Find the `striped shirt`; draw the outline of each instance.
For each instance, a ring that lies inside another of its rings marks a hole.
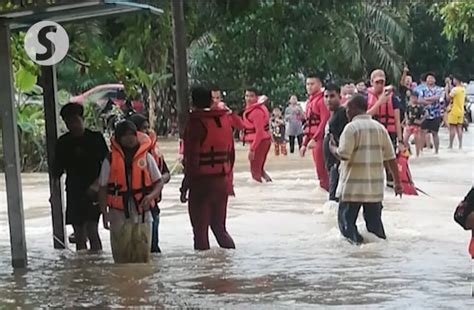
[[[337,151],[342,160],[340,168],[340,178],[337,190],[337,195],[342,202],[382,202],[384,193],[384,161],[393,160],[395,156],[391,140],[387,131],[381,124],[374,120],[368,115],[360,115],[353,118],[353,120],[347,125],[342,133],[339,146]]]

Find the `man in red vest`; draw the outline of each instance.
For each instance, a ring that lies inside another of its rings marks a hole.
[[[322,90],[322,83],[320,78],[315,75],[309,75],[306,80],[306,87],[309,97],[306,106],[305,118],[306,120],[304,131],[305,136],[302,147],[300,150],[300,154],[303,158],[308,147],[314,144],[312,152],[314,165],[320,182],[320,187],[328,191],[329,189],[329,177],[325,166],[324,159],[323,143],[325,127],[330,117],[330,113],[324,102],[324,93]]]
[[[393,92],[393,88],[389,87],[385,88],[386,78],[384,71],[380,69],[376,69],[371,74],[371,88],[368,89],[368,109],[367,113],[371,115],[376,120],[380,122],[387,130],[391,139],[395,152],[398,144],[398,149],[403,151],[404,150],[400,116],[400,102]],[[387,186],[393,187],[393,179],[391,174],[387,169]]]
[[[262,177],[267,183],[272,181],[264,168],[267,156],[271,146],[271,136],[269,126],[270,115],[265,103],[268,99],[264,96],[258,97],[258,91],[253,88],[248,88],[245,93],[245,98],[246,106],[243,115],[243,121],[245,126],[243,140],[246,142],[250,143],[248,158],[250,163],[252,178],[258,182],[262,182]]]
[[[183,139],[185,176],[182,183],[180,200],[184,203],[188,200],[187,194],[189,190],[189,213],[194,235],[194,249],[199,250],[206,250],[210,248],[208,235],[209,225],[221,248],[235,248],[234,242],[226,229],[227,200],[229,195],[233,192],[231,179],[228,175],[232,173],[235,159],[235,154],[232,127],[226,110],[218,109],[211,109],[211,91],[202,87],[197,87],[192,90],[193,109],[190,114]]]

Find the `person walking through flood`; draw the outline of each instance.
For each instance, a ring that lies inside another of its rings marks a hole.
[[[68,132],[59,138],[56,145],[56,154],[53,163],[53,174],[58,178],[66,171],[66,223],[73,226],[76,250],[86,250],[88,239],[90,244],[90,250],[95,251],[102,250],[102,244],[98,232],[98,224],[100,216],[100,210],[97,200],[98,185],[97,180],[99,176],[101,164],[108,154],[108,149],[102,134],[85,128],[83,115],[84,111],[83,106],[75,103],[68,103],[61,109],[60,114],[66,125]]]
[[[169,183],[171,177],[170,172],[163,155],[159,150],[157,143],[157,137],[155,132],[151,129],[148,121],[146,117],[141,114],[135,114],[130,117],[130,121],[132,121],[136,126],[139,132],[146,134],[150,138],[151,142],[149,151],[155,160],[162,176],[162,180],[165,184]],[[156,201],[157,204],[155,208],[151,208],[153,218],[152,229],[152,240],[151,253],[161,253],[161,250],[159,246],[159,235],[160,213],[160,209],[158,204],[162,199],[161,193],[159,197]]]
[[[409,103],[407,107],[406,116],[406,125],[404,133],[404,144],[406,148],[409,148],[409,141],[411,136],[414,134],[415,138],[416,156],[419,157],[423,144],[423,140],[421,134],[421,125],[426,117],[426,112],[423,106],[418,102],[418,98],[419,94],[414,90],[408,90],[409,94]]]
[[[438,154],[439,150],[440,143],[439,134],[438,134],[441,124],[442,120],[440,100],[441,96],[442,96],[443,88],[437,86],[435,77],[434,73],[430,73],[425,74],[426,79],[426,83],[424,86],[417,90],[419,94],[419,102],[424,105],[427,112],[427,116],[421,126],[423,138],[426,142],[428,134],[432,134],[433,138],[433,142],[435,150],[435,154]]]
[[[464,110],[466,94],[465,96],[465,89],[459,77],[455,76],[453,80],[454,87],[449,94],[449,96],[451,99],[451,103],[448,107],[448,115],[447,120],[449,127],[449,148],[452,150],[455,136],[457,135],[459,144],[459,149],[462,149],[463,139]]]
[[[330,115],[329,111],[324,102],[321,79],[315,75],[309,75],[306,80],[306,87],[309,97],[306,105],[305,118],[306,121],[304,130],[305,136],[303,144],[300,150],[300,155],[304,157],[307,149],[310,148],[314,143],[314,147],[312,150],[313,161],[319,179],[320,187],[327,191],[329,190],[329,180],[328,173],[325,166],[324,159],[323,145],[324,133],[325,128]]]
[[[244,142],[250,143],[248,155],[252,178],[256,181],[261,183],[263,178],[267,183],[272,181],[265,169],[265,164],[271,145],[271,137],[269,125],[270,118],[270,114],[265,104],[269,99],[265,96],[259,97],[258,91],[254,88],[248,88],[245,92],[245,100],[246,106],[243,115],[243,122],[245,126],[243,138]]]
[[[341,160],[341,172],[337,192],[339,200],[338,217],[339,228],[343,236],[352,243],[358,245],[364,241],[357,229],[356,222],[361,205],[364,209],[364,214],[367,230],[382,239],[386,238],[381,216],[382,212],[382,202],[384,194],[384,166],[390,169],[394,178],[394,189],[396,194],[401,196],[403,191],[391,139],[385,127],[370,117],[367,113],[367,103],[364,97],[356,94],[347,104],[347,116],[350,121],[346,126],[341,135],[339,145],[332,138],[330,148],[332,153]]]
[[[151,233],[153,217],[150,210],[156,207],[156,201],[160,195],[164,184],[159,170],[155,160],[150,153],[151,140],[147,135],[140,132],[132,121],[126,120],[117,124],[114,135],[111,139],[111,153],[103,163],[99,181],[100,186],[99,197],[100,206],[103,213],[103,222],[104,228],[110,230],[111,245],[113,257],[116,263],[148,263],[151,258]]]
[[[339,181],[339,169],[340,161],[330,152],[330,141],[332,136],[337,146],[339,143],[340,137],[348,121],[345,107],[342,106],[339,86],[331,84],[326,87],[324,93],[324,99],[327,106],[331,113],[331,117],[328,122],[327,127],[327,132],[324,141],[324,151],[325,163],[329,176],[329,201],[339,201],[336,195],[336,191]]]
[[[304,118],[304,112],[300,105],[298,104],[298,100],[296,95],[292,95],[290,98],[288,107],[285,110],[285,120],[288,124],[287,132],[289,139],[290,149],[290,153],[293,154],[295,150],[295,139],[298,143],[298,151],[302,147],[303,137],[303,127],[302,122]]]
[[[283,118],[280,108],[274,108],[272,112],[272,116],[270,122],[270,129],[272,134],[272,138],[274,145],[274,150],[275,156],[279,156],[281,152],[282,156],[287,156],[286,137],[286,132],[285,134],[286,126],[285,121]]]
[[[474,259],[474,186],[468,193],[461,203],[458,206],[455,211],[454,220],[466,230],[471,230],[471,239],[469,244],[468,251],[472,259]]]
[[[400,109],[400,103],[398,98],[394,94],[393,86],[385,87],[386,79],[384,70],[376,69],[371,74],[371,83],[372,87],[368,89],[368,109],[367,113],[371,115],[376,120],[380,122],[387,130],[391,139],[394,151],[395,153],[398,147],[399,152],[404,150],[401,122]],[[393,177],[388,169],[386,170],[387,186],[393,188]]]
[[[232,127],[226,109],[211,110],[211,91],[202,87],[195,87],[192,91],[192,102],[193,108],[190,114],[183,138],[184,150],[184,178],[182,182],[180,199],[182,203],[188,202],[188,207],[190,219],[193,229],[195,250],[206,250],[210,249],[208,233],[210,226],[220,247],[230,249],[236,248],[234,242],[226,228],[227,203],[229,194],[233,193],[233,186],[228,174],[232,173],[235,160],[235,154]]]

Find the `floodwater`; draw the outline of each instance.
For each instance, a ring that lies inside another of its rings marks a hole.
[[[430,195],[426,196],[396,198],[387,190],[383,217],[388,240],[382,241],[367,233],[360,219],[359,228],[368,242],[359,247],[353,246],[339,236],[334,210],[324,205],[327,196],[317,186],[309,157],[301,160],[297,155],[277,159],[270,153],[269,171],[274,180],[273,184],[256,184],[249,179],[244,148],[239,149],[238,171],[235,176],[237,197],[230,200],[228,226],[237,246],[236,250],[227,251],[216,248],[206,252],[197,253],[192,250],[192,234],[185,206],[178,202],[178,193],[181,177],[177,175],[165,189],[160,231],[162,255],[156,255],[151,265],[113,265],[107,231],[101,232],[105,245],[104,253],[97,255],[83,253],[77,254],[70,250],[54,250],[52,246],[51,223],[48,205],[48,182],[45,174],[25,175],[23,181],[29,265],[27,269],[14,272],[11,267],[4,184],[0,184],[0,308],[67,307],[114,307],[151,306],[159,308],[293,309],[334,308],[376,309],[427,308],[474,309],[471,284],[472,264],[467,254],[467,246],[470,235],[452,221],[453,210],[471,186],[473,178],[474,135],[472,126],[466,137],[466,147],[464,151],[442,149],[438,157],[428,151],[422,158],[411,160],[412,173],[417,185]],[[163,143],[169,158],[174,158],[175,143]],[[443,129],[442,145],[446,146],[446,133]]]

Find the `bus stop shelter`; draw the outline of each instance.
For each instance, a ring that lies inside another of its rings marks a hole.
[[[25,236],[25,227],[19,154],[19,148],[13,80],[12,59],[10,47],[10,36],[12,32],[26,30],[37,22],[45,20],[61,23],[72,22],[145,10],[152,13],[159,14],[163,11],[150,5],[144,1],[104,0],[9,0],[10,9],[0,11],[0,107],[3,126],[2,130],[6,187],[12,259],[13,268],[22,268],[27,266],[27,250]],[[58,112],[56,70],[54,66],[41,66],[41,74],[40,83],[43,89],[44,109],[48,163],[48,167],[52,166],[58,132]],[[184,61],[175,61],[175,68],[180,69],[176,72],[177,88],[183,94],[178,96],[178,111],[187,111],[185,101],[179,99],[187,93],[186,57],[184,35],[184,23],[183,4],[182,0],[173,0],[172,4],[175,56],[184,57]],[[59,249],[65,249],[66,243],[63,198],[60,179],[54,177],[49,167],[49,181],[51,197],[50,201],[52,217],[54,248]]]

